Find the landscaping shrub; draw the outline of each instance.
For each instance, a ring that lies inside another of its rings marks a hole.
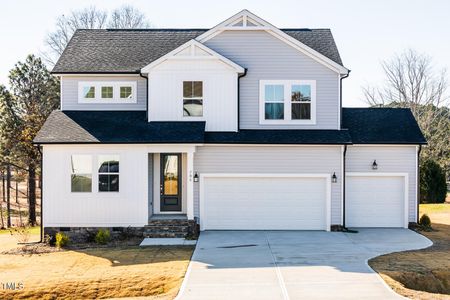
[[[430,228],[431,226],[431,221],[430,217],[426,214],[424,214],[420,217],[419,221],[419,225],[424,226],[422,227]]]
[[[445,201],[447,190],[445,174],[442,168],[435,161],[431,160],[426,160],[421,163],[420,170],[420,203],[444,203]]]
[[[20,243],[27,243],[29,242],[30,234],[31,234],[30,230],[30,226],[26,225],[21,225],[10,229],[10,231],[11,235],[15,236],[19,244]]]
[[[99,229],[95,237],[95,242],[98,244],[107,244],[110,240],[110,234],[109,230],[105,229]]]
[[[56,235],[56,239],[55,244],[57,248],[62,248],[68,245],[69,241],[69,238],[65,233],[59,232]]]

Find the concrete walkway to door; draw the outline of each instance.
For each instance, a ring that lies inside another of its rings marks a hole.
[[[425,237],[407,229],[360,229],[358,233],[323,232],[303,231],[210,231],[202,232],[180,292],[177,299],[259,299],[400,299],[366,263],[369,258],[392,252],[429,247],[432,243]]]

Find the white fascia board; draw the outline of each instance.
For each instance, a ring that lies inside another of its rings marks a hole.
[[[221,61],[226,64],[232,68],[238,73],[244,73],[245,69],[241,66],[235,63],[229,59],[223,56],[211,49],[199,42],[195,40],[191,40],[175,49],[163,56],[141,69],[141,73],[149,73],[151,69],[155,67],[165,61],[174,58],[176,54],[185,49],[192,47],[197,47],[211,55],[212,57]],[[198,56],[190,55],[192,56],[180,57],[178,59],[209,59],[211,58]]]
[[[227,30],[239,30],[230,26],[240,18],[242,17],[250,18],[263,25],[259,26],[242,28],[241,30],[263,30],[271,34],[320,63],[340,74],[348,75],[349,70],[320,53],[285,33],[281,30],[247,10],[242,10],[242,11],[229,18],[196,38],[197,41],[203,43],[220,33]]]

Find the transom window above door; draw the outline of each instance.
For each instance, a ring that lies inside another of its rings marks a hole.
[[[203,81],[183,81],[183,117],[199,117],[203,116]]]
[[[316,106],[316,82],[313,80],[260,80],[260,124],[315,124]]]

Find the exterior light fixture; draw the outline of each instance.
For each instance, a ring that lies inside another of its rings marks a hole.
[[[199,180],[199,176],[197,172],[196,171],[193,178],[194,180],[194,182],[198,182]]]
[[[337,183],[337,177],[335,173],[335,171],[332,176],[332,181],[333,183]]]
[[[372,165],[372,169],[375,170],[379,169],[378,168],[378,165],[376,161],[377,160],[374,160]]]

